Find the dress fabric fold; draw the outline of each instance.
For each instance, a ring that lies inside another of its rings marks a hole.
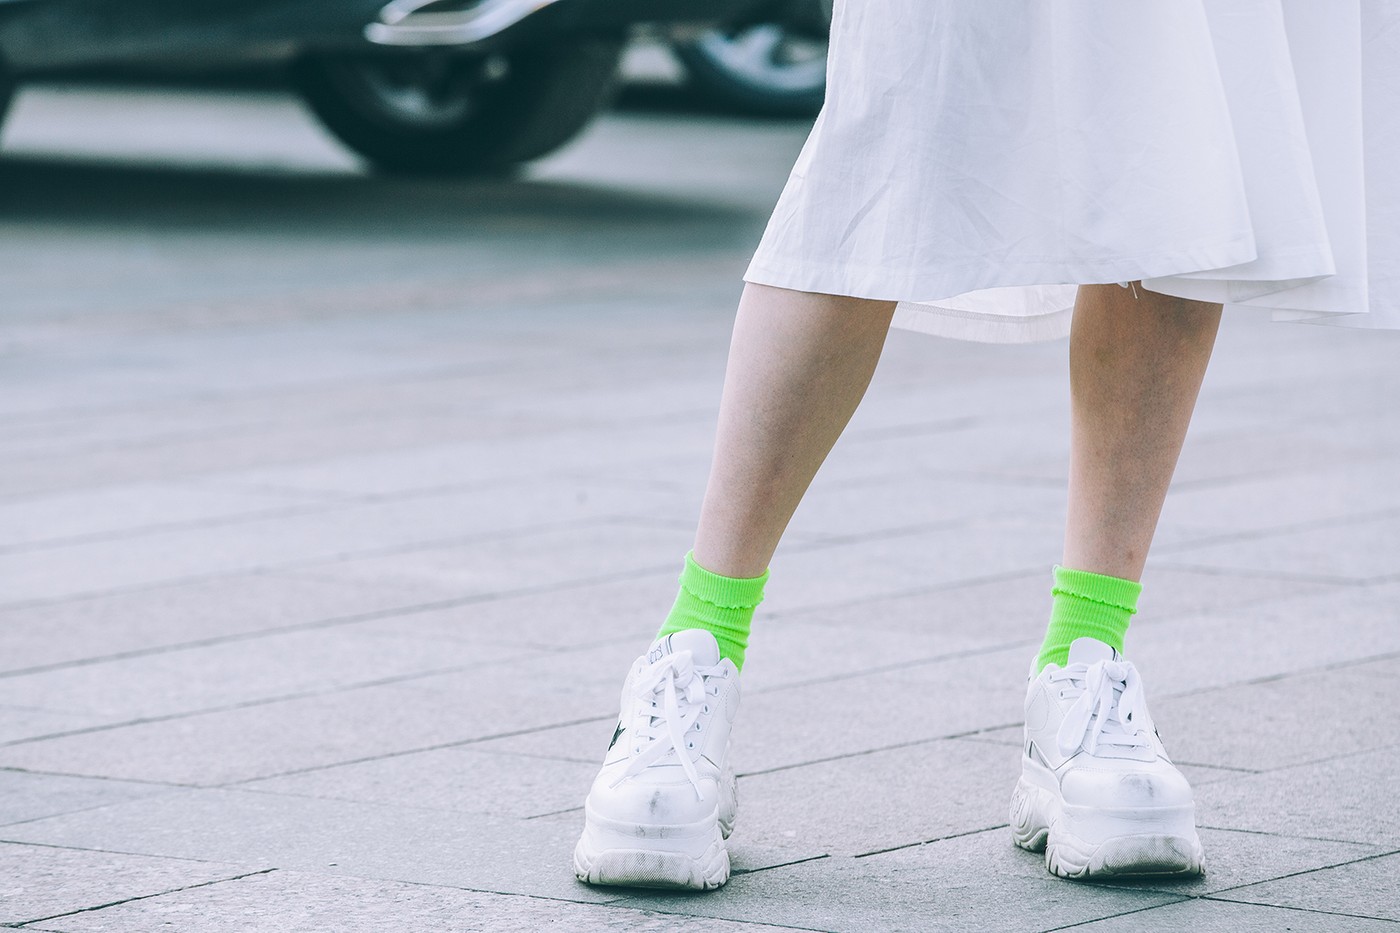
[[[746,281],[806,291],[898,301],[892,326],[970,340],[1019,343],[1065,336],[1077,284],[1134,281],[1155,292],[1271,311],[1274,319],[1400,330],[1400,5],[1389,0],[1175,0],[1169,3],[1114,0],[1035,0],[1014,4],[950,0],[837,0],[830,41],[827,96],[744,276]]]

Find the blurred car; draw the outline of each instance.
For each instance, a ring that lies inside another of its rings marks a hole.
[[[769,0],[751,20],[704,32],[696,37],[675,43],[672,47],[686,70],[690,85],[714,102],[747,113],[776,116],[812,116],[819,110],[825,97],[827,48],[834,0]]]
[[[632,29],[642,23],[661,29],[739,22],[757,0],[389,0],[0,0],[0,118],[16,85],[28,79],[136,66],[175,76],[249,65],[287,65],[310,107],[333,133],[379,168],[403,172],[470,173],[504,169],[548,153],[575,135],[600,108],[612,83],[620,53]]]

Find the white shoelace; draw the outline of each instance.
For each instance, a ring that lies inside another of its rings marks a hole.
[[[1079,694],[1061,724],[1056,738],[1060,752],[1066,756],[1073,755],[1081,745],[1093,756],[1101,745],[1140,748],[1150,745],[1146,730],[1133,719],[1134,713],[1145,709],[1145,700],[1139,675],[1131,662],[1101,660],[1087,666],[1087,670],[1077,665],[1052,672],[1049,679],[1068,695]]]
[[[702,673],[694,664],[690,651],[680,651],[663,657],[651,665],[637,678],[635,699],[642,705],[640,715],[633,717],[636,724],[636,740],[647,745],[612,784],[615,788],[624,780],[639,773],[674,749],[677,759],[696,792],[697,800],[703,797],[701,781],[687,748],[686,733],[694,727],[706,702],[707,691]]]

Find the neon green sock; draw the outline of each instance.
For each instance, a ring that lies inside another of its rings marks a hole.
[[[763,598],[763,589],[769,575],[769,570],[755,578],[733,578],[714,573],[702,567],[694,561],[693,551],[688,551],[679,580],[680,588],[675,602],[657,637],[688,629],[705,629],[715,636],[722,657],[728,658],[742,670],[753,613]]]
[[[1100,640],[1122,653],[1124,637],[1142,589],[1141,584],[1130,580],[1084,571],[1071,569],[1056,565],[1053,570],[1054,582],[1051,619],[1036,664],[1037,673],[1051,663],[1063,666],[1067,663],[1070,643],[1080,637],[1090,637]]]

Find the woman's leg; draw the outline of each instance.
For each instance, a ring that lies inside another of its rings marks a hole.
[[[1176,298],[1144,290],[1136,282],[1128,289],[1113,285],[1081,286],[1075,307],[1070,350],[1072,427],[1068,512],[1062,566],[1055,569],[1055,603],[1037,665],[1064,664],[1071,641],[1088,634],[1120,651],[1129,619],[1135,610],[1142,571],[1211,353],[1220,318],[1221,306]]]
[[[806,293],[748,283],[740,301],[729,352],[712,464],[695,540],[695,560],[709,570],[732,577],[755,577],[766,569],[782,535],[810,483],[862,399],[879,361],[895,303]]]
[[[1070,349],[1072,424],[1068,516],[1063,557],[1063,566],[1139,581],[1213,347],[1221,315],[1221,306],[1153,293],[1134,283],[1130,290],[1116,285],[1081,286],[1074,311]]]
[[[736,674],[742,666],[749,622],[761,597],[769,560],[806,489],[863,397],[879,359],[894,308],[893,303],[820,295],[749,284],[741,298],[730,347],[713,459],[694,549],[686,558],[677,599],[653,648],[635,663],[624,688],[619,721],[601,770],[585,802],[585,827],[575,851],[575,875],[588,883],[706,889],[723,884],[730,874],[724,840],[735,819],[734,775],[727,763],[729,731],[739,699]]]
[[[734,327],[710,475],[693,549],[685,558],[676,599],[658,635],[702,628],[716,637],[721,655],[742,669],[751,618],[762,597],[769,562],[802,496],[864,395],[882,351],[895,303],[813,294],[751,284],[744,289]]]
[[[1011,825],[1016,843],[1034,850],[1045,847],[1047,868],[1055,874],[1078,878],[1125,874],[1196,874],[1203,868],[1190,785],[1167,757],[1145,706],[1135,669],[1121,660],[1122,641],[1140,589],[1139,580],[1214,343],[1222,307],[1151,293],[1135,283],[1130,290],[1114,285],[1082,286],[1076,303],[1071,341],[1072,441],[1069,506],[1063,565],[1056,568],[1052,619],[1028,686],[1022,778],[1012,798]]]

